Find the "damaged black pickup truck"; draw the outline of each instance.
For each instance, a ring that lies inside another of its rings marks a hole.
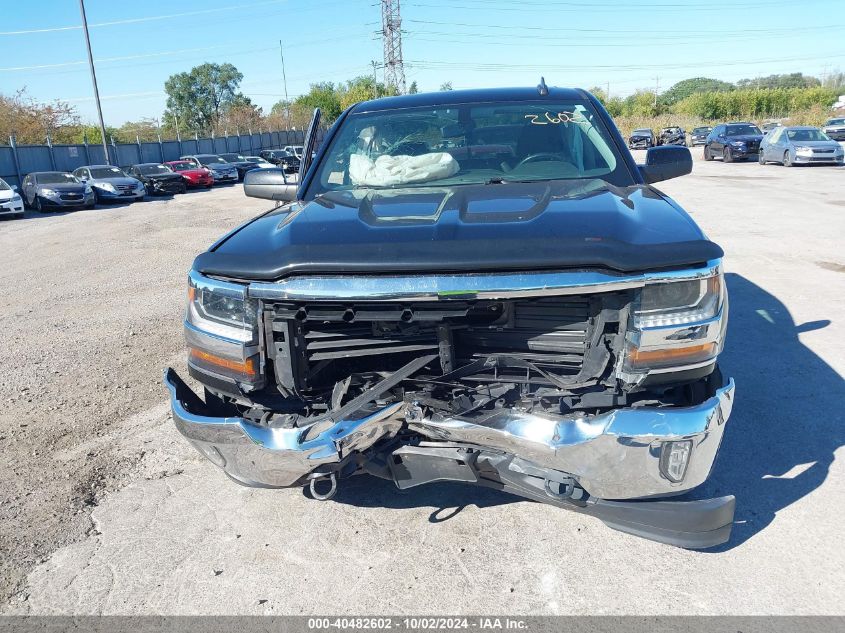
[[[365,473],[388,479],[402,489],[437,481],[455,481],[490,487],[596,517],[615,529],[681,547],[707,548],[729,540],[735,498],[666,500],[699,486],[710,474],[732,406],[735,384],[716,365],[724,341],[728,310],[720,247],[708,240],[684,210],[650,184],[691,172],[690,150],[680,146],[650,148],[644,165],[636,165],[609,116],[596,99],[585,91],[549,88],[543,82],[537,88],[455,91],[384,98],[351,106],[330,129],[313,159],[319,111],[309,131],[298,184],[289,184],[282,170],[256,170],[246,175],[245,194],[278,201],[277,207],[231,231],[197,258],[190,272],[185,330],[190,374],[205,387],[202,399],[170,368],[165,375],[177,429],[204,455],[240,484],[264,487],[309,486],[313,498],[329,499],[349,476]]]

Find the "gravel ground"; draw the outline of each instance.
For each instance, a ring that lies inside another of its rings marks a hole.
[[[160,372],[168,363],[183,369],[181,326],[186,272],[194,255],[225,231],[268,205],[244,197],[240,186],[132,205],[0,223],[0,368],[0,482],[0,610],[4,613],[66,614],[323,613],[701,614],[844,613],[845,565],[840,513],[845,504],[842,460],[845,428],[841,404],[845,395],[845,168],[792,168],[697,161],[693,175],[659,185],[689,211],[713,239],[725,247],[732,321],[723,368],[737,379],[737,400],[714,475],[701,494],[737,494],[737,523],[731,543],[713,552],[682,551],[615,532],[592,519],[489,491],[441,484],[403,493],[378,480],[361,477],[343,487],[332,502],[309,501],[300,490],[273,491],[239,488],[192,450],[172,426]]]

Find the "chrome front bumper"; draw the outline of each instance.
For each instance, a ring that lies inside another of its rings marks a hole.
[[[592,496],[608,499],[639,499],[680,494],[705,482],[712,468],[732,406],[735,385],[730,379],[715,395],[697,406],[664,408],[643,407],[618,409],[598,416],[543,416],[508,410],[493,413],[484,418],[465,419],[438,417],[417,419],[406,414],[407,404],[395,403],[352,419],[318,422],[301,428],[273,428],[256,425],[241,417],[214,417],[209,408],[170,368],[165,372],[165,381],[170,391],[173,418],[177,428],[201,453],[235,479],[249,486],[286,487],[304,484],[311,475],[327,472],[325,465],[338,464],[356,452],[365,451],[381,440],[391,437],[404,426],[424,436],[441,441],[474,445],[481,450],[501,451],[540,467],[568,474]],[[665,442],[691,441],[691,451],[684,476],[680,482],[671,482],[661,471],[661,454]]]

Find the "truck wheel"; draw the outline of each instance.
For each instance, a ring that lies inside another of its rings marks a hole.
[[[709,148],[706,144],[704,147],[703,153],[705,162],[706,161],[712,161],[715,159],[714,158],[710,152]]]
[[[792,167],[793,165],[789,153],[788,149],[784,154],[782,164],[786,167]]]
[[[728,163],[734,162],[734,158],[732,152],[729,148],[725,147],[723,151],[723,162]]]

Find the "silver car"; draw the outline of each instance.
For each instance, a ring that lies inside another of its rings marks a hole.
[[[845,141],[845,118],[831,118],[833,119],[828,119],[822,129],[825,133],[834,140],[841,141]]]
[[[120,168],[109,165],[91,165],[77,168],[73,173],[79,180],[92,188],[98,203],[116,200],[124,200],[139,201],[144,199],[146,192],[144,185],[137,179],[129,176]]]
[[[760,164],[765,164],[769,162],[776,162],[788,167],[801,164],[831,164],[842,165],[845,154],[841,145],[829,137],[819,129],[811,126],[790,126],[775,129],[766,136],[761,143],[758,158]]]

